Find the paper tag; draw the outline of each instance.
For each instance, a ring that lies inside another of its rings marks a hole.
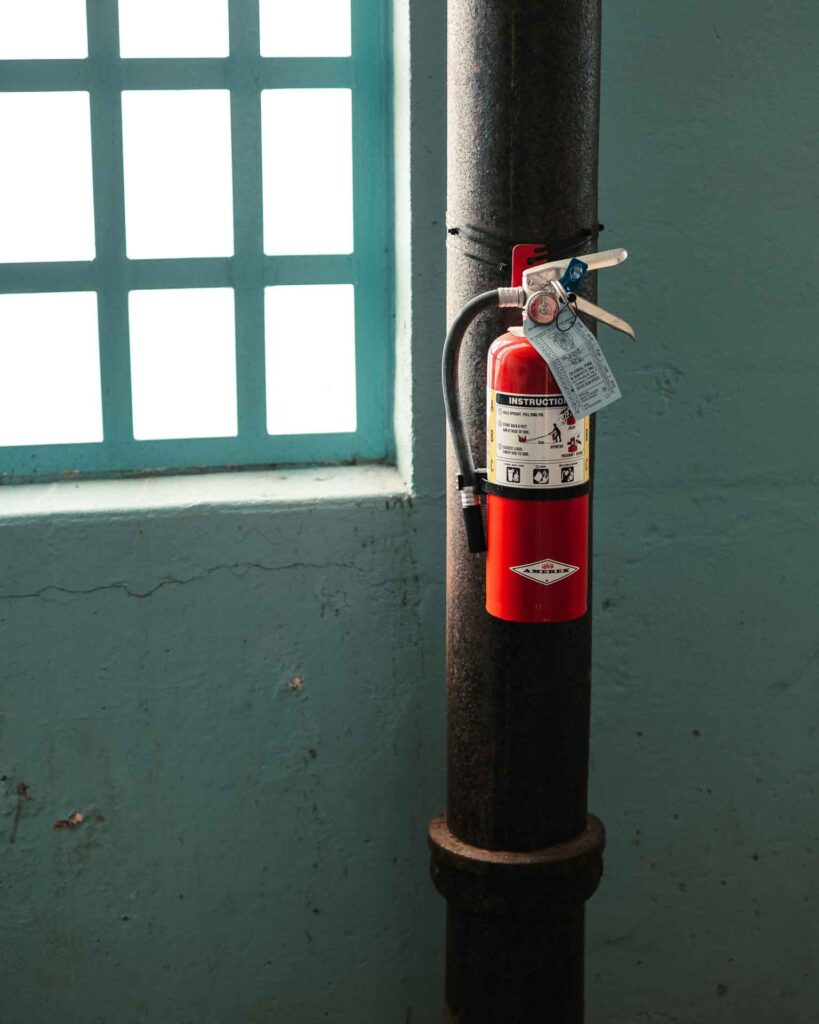
[[[527,319],[524,323],[524,335],[547,363],[574,415],[580,419],[601,409],[622,397],[615,378],[595,337],[578,318],[569,330],[558,330],[557,323],[538,325]]]

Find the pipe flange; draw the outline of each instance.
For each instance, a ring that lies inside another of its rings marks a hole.
[[[432,879],[437,889],[448,901],[475,913],[530,915],[584,903],[597,889],[602,875],[605,828],[597,817],[589,814],[585,831],[572,840],[533,851],[521,852],[487,850],[461,842],[449,831],[444,816],[433,820],[429,828]]]

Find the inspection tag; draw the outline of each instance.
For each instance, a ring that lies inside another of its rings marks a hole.
[[[570,328],[562,330],[557,327],[557,321],[549,324],[536,324],[528,319],[524,320],[524,335],[547,363],[570,409],[576,417],[582,418],[601,409],[622,397],[621,393],[610,367],[595,337],[578,318]]]

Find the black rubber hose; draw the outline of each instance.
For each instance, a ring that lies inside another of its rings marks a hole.
[[[458,384],[458,363],[461,344],[471,324],[483,311],[499,306],[499,290],[493,290],[478,295],[464,306],[454,320],[446,336],[442,359],[442,384],[445,409],[456,460],[462,479],[462,489],[476,488],[475,465],[462,414]]]
[[[462,496],[464,521],[468,550],[473,553],[486,551],[486,541],[475,465],[462,414],[458,384],[458,367],[460,348],[467,331],[472,323],[483,311],[499,307],[500,295],[498,289],[479,294],[463,307],[450,327],[445,341],[442,360],[442,386],[447,419],[455,455],[461,478],[460,485]],[[465,494],[471,490],[472,496]]]
[[[487,544],[483,518],[483,508],[481,504],[473,504],[462,508],[467,546],[470,553],[480,553],[487,551]]]

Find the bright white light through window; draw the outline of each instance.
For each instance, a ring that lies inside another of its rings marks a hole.
[[[96,294],[92,292],[0,295],[0,445],[56,444],[101,441],[103,437]]]
[[[81,59],[87,57],[86,8],[85,0],[0,0],[0,60],[31,59]]]
[[[43,61],[16,68],[34,91],[0,91],[0,264],[37,264],[18,276],[16,266],[2,272],[8,289],[38,288],[38,293],[0,294],[0,447],[100,443],[100,468],[155,466],[148,442],[206,438],[238,438],[213,450],[253,462],[259,453],[238,429],[235,272],[250,276],[264,292],[264,364],[246,369],[264,375],[268,435],[330,435],[356,432],[356,291],[352,284],[264,286],[265,256],[298,257],[287,280],[306,280],[328,268],[323,256],[353,254],[355,241],[353,104],[351,88],[325,87],[327,59],[352,55],[352,0],[258,0],[259,56],[272,60],[252,91],[196,74],[231,56],[231,24],[238,54],[256,37],[255,12],[246,26],[230,20],[231,0],[10,0],[0,0],[0,61]],[[234,267],[232,115],[252,125],[254,108],[261,111],[261,251],[242,249],[240,267]],[[50,473],[73,466],[70,449],[58,457],[8,451],[2,471]],[[115,418],[130,398],[134,445],[103,438],[103,407]],[[115,165],[122,145],[123,207],[116,196],[94,195],[94,171]],[[100,379],[125,332],[130,340],[130,395],[110,392],[127,384],[117,375]],[[97,284],[96,237],[116,239],[117,218],[124,218],[125,253],[109,250]],[[122,133],[106,112],[112,82],[139,78],[121,93]],[[86,80],[78,74],[88,63],[89,44],[108,53],[111,66]],[[300,88],[269,88],[278,69],[287,73],[298,62]],[[379,104],[381,96],[368,77],[356,81],[358,102]],[[78,84],[50,91],[57,60],[86,62],[60,65]],[[239,313],[247,325],[253,298],[253,288],[240,294]],[[373,232],[382,231],[380,207],[373,211]],[[107,310],[99,337],[98,302]],[[95,207],[106,212],[106,223],[95,223]],[[260,410],[242,407],[251,425]],[[125,293],[128,281],[151,284]],[[174,453],[164,465],[178,465],[185,457]],[[128,260],[155,261],[128,270]],[[209,79],[220,88],[194,88]],[[100,287],[97,291],[46,291]],[[363,131],[356,146],[369,144]]]
[[[228,13],[227,0],[119,0],[120,55],[125,58],[224,57],[229,54]]]
[[[0,135],[2,154],[0,161],[0,262],[30,262],[92,260],[95,254],[89,95],[85,92],[0,92]]]
[[[308,3],[295,4],[290,0],[260,0],[259,8],[260,20],[260,54],[265,57],[332,56],[347,56],[351,55],[350,0],[312,0]]]
[[[354,291],[353,285],[326,285],[322,286],[278,286],[265,288],[265,338],[267,425],[269,434],[303,434],[348,432],[356,430],[355,336]]]
[[[127,91],[122,94],[127,254],[131,259],[225,256],[233,254],[231,139],[230,130],[230,98],[228,90],[192,90],[160,91]]]
[[[136,440],[235,436],[237,431],[234,294],[230,288],[180,289],[132,291],[129,295],[132,394],[134,435]]]
[[[283,89],[262,91],[262,118],[264,249],[267,254],[309,254],[350,253],[353,248],[352,150],[351,91],[346,89]]]

